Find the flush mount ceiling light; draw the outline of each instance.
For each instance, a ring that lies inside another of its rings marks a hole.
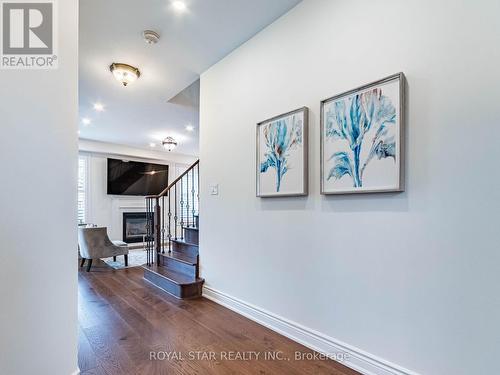
[[[114,63],[110,65],[110,70],[115,78],[125,86],[126,86],[136,81],[140,77],[140,73],[139,69],[130,65],[122,63]]]
[[[155,44],[159,42],[160,36],[157,32],[150,30],[147,30],[143,31],[143,37],[146,43],[151,44]]]
[[[100,112],[104,111],[104,105],[101,103],[94,103],[93,107],[95,111]]]
[[[87,126],[91,124],[91,119],[87,118],[82,118],[82,120],[81,120],[83,124],[83,125]]]
[[[187,125],[186,128],[186,130],[190,132],[194,131],[194,126],[190,125]]]
[[[163,147],[170,152],[171,151],[177,146],[177,142],[171,137],[166,137],[162,142]]]

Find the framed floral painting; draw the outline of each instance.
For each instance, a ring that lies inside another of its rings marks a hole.
[[[308,108],[304,107],[269,119],[257,124],[256,141],[256,193],[258,197],[278,197],[307,195],[308,191]]]
[[[405,78],[402,72],[332,97],[321,102],[321,194],[336,194],[382,192],[398,192],[404,190],[404,96]]]

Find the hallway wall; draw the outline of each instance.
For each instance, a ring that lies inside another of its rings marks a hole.
[[[68,375],[77,373],[77,235],[76,226],[77,148],[78,2],[74,0],[56,1],[57,12],[58,68],[53,70],[0,70],[0,158],[1,162],[0,187],[0,298],[0,374],[17,375],[35,374],[46,375]]]
[[[200,257],[208,295],[250,315],[259,314],[273,324],[298,333],[300,326],[307,331],[302,341],[314,347],[311,337],[320,337],[325,343],[346,344],[354,352],[379,362],[400,373],[413,371],[423,374],[489,374],[500,372],[495,356],[500,350],[500,320],[498,226],[500,215],[500,178],[498,172],[500,128],[500,48],[499,1],[380,1],[306,0],[201,75],[200,129],[201,209]],[[408,80],[406,189],[405,193],[332,196],[319,195],[319,118],[320,100],[403,70]],[[310,108],[309,197],[261,199],[255,197],[255,123],[302,106]],[[210,185],[219,184],[219,195],[210,195]]]

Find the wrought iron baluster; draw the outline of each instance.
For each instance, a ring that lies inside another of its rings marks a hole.
[[[195,184],[194,173],[195,169],[193,167],[192,172],[192,191],[191,189],[192,197],[192,221],[191,226],[194,227],[195,225],[195,187],[194,182]]]
[[[168,251],[170,254],[171,250],[171,240],[172,236],[171,231],[171,215],[172,217],[171,209],[171,192],[169,191],[167,192],[168,202]]]
[[[186,221],[184,224],[185,227],[189,227],[189,187],[189,171],[188,169],[186,176],[186,214],[185,219],[186,217]]]
[[[149,214],[148,214],[150,222],[149,230],[149,234],[148,238],[149,244],[148,248],[149,250],[148,254],[149,256],[149,260],[148,260],[150,267],[151,265],[152,253],[152,243],[151,243],[153,228],[154,224],[153,219],[154,217],[152,211],[152,199],[150,199],[149,202]]]
[[[184,194],[183,183],[184,177],[182,177],[180,181],[180,192],[181,190],[180,197],[180,237],[183,241],[184,237],[183,236],[183,231],[182,229],[184,225],[184,220],[183,215],[184,217],[184,210],[183,212],[184,207],[184,203],[183,198]]]
[[[174,208],[175,212],[174,217],[174,233],[175,231],[174,237],[176,240],[178,239],[177,234],[177,228],[178,212],[177,205],[178,207],[177,194],[177,182],[174,186]]]
[[[155,199],[154,216],[155,214],[154,222],[155,220],[154,237],[155,249],[153,263],[155,262],[159,263],[159,259],[161,252],[161,220],[162,222],[161,213],[162,215],[160,204],[160,197],[156,197]]]

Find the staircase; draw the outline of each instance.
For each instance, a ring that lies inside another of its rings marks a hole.
[[[146,240],[147,263],[144,267],[144,278],[156,286],[178,298],[193,298],[201,296],[204,279],[199,277],[199,217],[198,211],[199,161],[197,161],[178,177],[159,195],[146,197],[146,207],[148,220]]]

